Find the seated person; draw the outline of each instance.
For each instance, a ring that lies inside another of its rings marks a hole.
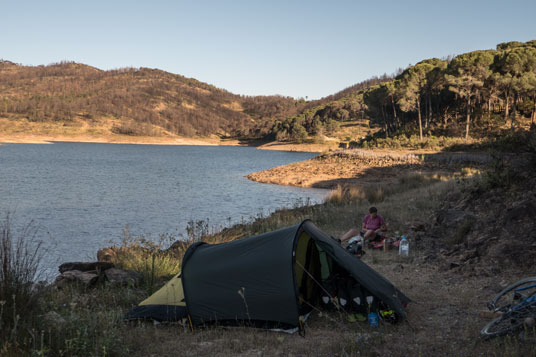
[[[363,219],[362,229],[364,233],[364,241],[372,241],[377,237],[379,232],[384,232],[387,230],[385,222],[382,216],[378,215],[376,207],[370,207],[369,212]],[[353,228],[345,234],[340,238],[341,241],[345,241],[352,237],[356,236],[361,233],[354,228]]]

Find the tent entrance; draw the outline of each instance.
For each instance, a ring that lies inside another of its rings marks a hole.
[[[332,274],[334,267],[337,268],[336,264],[330,256],[316,244],[315,240],[311,238],[307,232],[303,231],[299,234],[296,249],[296,267],[295,265],[296,280],[300,310],[300,316],[310,312],[315,307],[321,307],[321,296],[326,294],[323,287],[325,281],[327,281]]]
[[[352,313],[367,313],[367,296],[372,297],[373,308],[377,309],[380,301],[357,281],[345,268],[340,265],[306,232],[302,230],[297,239],[295,269],[300,315],[305,315],[314,309],[320,311],[325,310],[340,309]],[[332,299],[336,299],[336,305],[334,305]]]

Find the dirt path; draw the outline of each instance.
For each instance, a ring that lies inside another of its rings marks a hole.
[[[510,345],[503,340],[488,341],[483,340],[480,335],[480,330],[493,317],[486,308],[486,304],[497,293],[511,283],[526,276],[520,271],[503,273],[494,277],[471,276],[454,273],[445,266],[437,266],[426,263],[426,256],[418,252],[408,259],[401,258],[394,252],[374,251],[364,260],[387,278],[396,286],[414,300],[408,307],[408,323],[391,329],[385,338],[385,344],[377,344],[373,349],[380,355],[388,355],[429,356],[433,355],[450,356],[472,356],[476,355],[497,356],[512,353],[516,355],[520,347],[525,348],[516,344]]]

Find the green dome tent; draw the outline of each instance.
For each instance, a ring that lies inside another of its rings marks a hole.
[[[220,244],[195,243],[186,251],[182,264],[182,272],[171,280],[161,289],[128,312],[124,319],[153,319],[159,321],[175,321],[189,316],[194,325],[216,322],[227,324],[245,323],[270,328],[294,328],[299,326],[301,318],[318,305],[322,295],[329,293],[323,286],[335,272],[343,272],[363,290],[395,311],[401,318],[405,317],[404,307],[410,300],[386,279],[366,264],[350,254],[336,242],[320,230],[309,220],[304,220],[301,224],[259,235]]]

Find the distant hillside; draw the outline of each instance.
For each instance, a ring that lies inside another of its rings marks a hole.
[[[495,50],[482,50],[461,54],[453,58],[439,59],[426,59],[401,71],[394,77],[384,76],[360,83],[319,101],[311,102],[299,113],[284,120],[275,122],[271,132],[273,138],[283,141],[305,141],[320,135],[340,133],[339,128],[359,119],[366,120],[373,134],[364,139],[355,135],[348,138],[357,146],[433,148],[451,145],[445,138],[457,137],[465,140],[495,138],[518,129],[536,128],[536,41],[499,43]]]
[[[322,140],[326,136],[335,137],[341,140],[356,140],[377,131],[377,128],[371,128],[368,108],[365,103],[363,95],[370,88],[392,80],[390,76],[384,75],[380,77],[376,77],[360,82],[332,95],[307,103],[303,109],[298,113],[281,120],[275,120],[268,137],[280,141],[296,141],[300,142]]]
[[[0,118],[8,118],[14,123],[23,119],[33,123],[69,125],[93,125],[104,122],[111,123],[111,131],[118,134],[159,136],[165,134],[188,136],[207,136],[215,134],[221,137],[259,137],[265,135],[271,127],[273,121],[296,114],[305,107],[305,102],[282,96],[264,96],[254,97],[240,96],[193,79],[155,69],[141,68],[127,68],[105,71],[82,64],[66,62],[44,66],[21,66],[8,61],[0,61]]]
[[[240,96],[193,79],[155,69],[141,68],[128,68],[106,71],[85,65],[69,62],[35,67],[18,65],[8,61],[0,61],[0,133],[8,129],[23,133],[53,125],[57,128],[81,128],[91,135],[95,132],[130,135],[159,136],[167,135],[269,139],[286,142],[329,142],[345,141],[354,146],[433,148],[450,146],[452,137],[478,140],[500,136],[506,131],[536,127],[536,41],[502,43],[494,50],[475,51],[444,59],[426,59],[392,76],[373,77],[322,99],[309,102],[281,96]]]

